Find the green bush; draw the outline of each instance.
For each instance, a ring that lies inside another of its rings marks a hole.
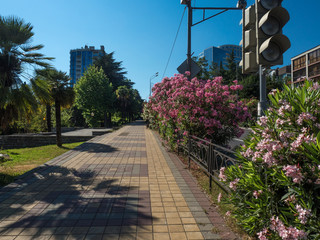
[[[320,84],[306,81],[304,86],[292,88],[285,86],[282,92],[275,90],[269,94],[271,105],[265,114],[253,128],[254,132],[245,142],[245,144],[237,153],[239,165],[221,169],[219,177],[228,184],[232,192],[227,202],[231,203],[236,207],[232,215],[238,219],[239,224],[251,235],[261,239],[284,239],[288,240],[299,239],[320,239],[320,123]]]

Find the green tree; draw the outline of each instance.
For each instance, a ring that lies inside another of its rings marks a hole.
[[[199,58],[193,57],[193,59],[198,65],[201,69],[201,71],[195,76],[200,79],[204,79],[208,80],[207,79],[211,78],[211,76],[208,70],[209,70],[209,65],[206,59],[204,58],[206,57]]]
[[[36,70],[36,79],[40,81],[44,82],[45,87],[51,92],[51,86],[50,82],[54,81],[53,80],[52,78],[53,76],[53,72],[51,68],[46,68],[44,69]],[[41,104],[46,106],[46,117],[47,131],[50,132],[52,131],[52,126],[51,121],[52,123],[51,116],[51,107],[53,103],[53,99],[51,95],[50,94],[50,98],[44,98],[40,99],[40,102]]]
[[[227,84],[231,84],[234,80],[236,80],[240,81],[242,78],[242,69],[237,65],[239,64],[235,61],[235,57],[233,49],[231,53],[227,55],[226,61],[227,61],[224,80]]]
[[[127,121],[128,113],[128,107],[130,103],[131,93],[130,88],[129,88],[126,86],[120,86],[116,91],[117,102],[120,107],[120,109],[123,121]]]
[[[97,57],[94,62],[94,65],[98,67],[98,69],[102,68],[103,71],[105,75],[106,75],[113,87],[113,91],[117,91],[116,90],[119,86],[123,86],[132,87],[133,83],[129,80],[125,78],[125,74],[127,74],[127,73],[122,66],[122,62],[117,62],[114,58],[114,52],[110,52],[112,53],[105,53],[101,56]]]
[[[259,75],[255,74],[252,74],[247,76],[240,81],[239,84],[243,86],[243,90],[239,92],[240,99],[241,98],[246,98],[248,99],[253,97],[259,99],[260,95],[260,88]],[[267,95],[271,90],[276,89],[282,90],[283,86],[283,83],[275,78],[275,76],[267,76],[266,79],[266,87]]]
[[[130,89],[131,93],[130,95],[129,108],[129,118],[131,122],[137,118],[141,117],[141,114],[143,106],[143,101],[138,91],[139,90],[134,89]]]
[[[79,80],[75,86],[75,90],[76,94],[75,103],[78,109],[82,110],[83,116],[90,127],[97,127],[99,122],[104,119],[106,125],[107,114],[111,114],[113,107],[115,99],[113,92],[112,85],[102,69],[91,65],[84,74]]]
[[[30,43],[34,34],[32,31],[33,28],[30,23],[25,23],[24,20],[16,17],[4,17],[0,16],[0,120],[1,128],[4,129],[14,120],[18,119],[18,117],[37,110],[37,102],[32,90],[41,88],[41,83],[38,81],[31,81],[30,85],[26,84],[23,79],[28,80],[28,74],[25,69],[29,67],[47,67],[48,65],[47,60],[51,60],[53,58],[43,57],[45,56],[37,51],[42,49],[44,45],[31,45]]]
[[[61,130],[61,107],[69,107],[73,104],[74,100],[74,90],[69,85],[70,78],[69,77],[66,73],[61,71],[57,71],[56,69],[51,69],[49,75],[49,83],[51,95],[54,101],[55,109],[56,131],[56,138],[57,146],[61,147],[62,145]]]
[[[246,98],[248,99],[254,97],[258,99],[259,99],[260,92],[259,91],[259,77],[257,74],[253,74],[247,76],[240,81],[239,84],[243,86],[243,90],[239,92],[239,97],[242,98]]]

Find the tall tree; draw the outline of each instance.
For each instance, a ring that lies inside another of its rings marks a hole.
[[[130,117],[130,121],[136,120],[135,119],[136,117],[140,117],[140,116],[142,112],[143,105],[143,101],[137,89],[131,89],[131,91],[130,98],[131,96],[130,105],[129,113]]]
[[[61,107],[66,107],[71,106],[74,100],[74,89],[69,86],[70,78],[65,72],[59,71],[53,68],[52,68],[41,71],[38,71],[38,76],[42,76],[47,82],[51,97],[54,103],[55,108],[56,130],[56,142],[57,146],[62,147],[61,126]],[[46,100],[45,103],[50,105],[50,102]]]
[[[226,62],[227,60],[226,69],[226,76],[224,80],[226,84],[230,84],[235,80],[236,80],[238,74],[237,73],[237,63],[235,61],[235,57],[233,49],[232,52],[229,54],[227,54]]]
[[[206,57],[199,58],[193,57],[193,61],[194,59],[195,61],[201,69],[201,70],[197,75],[196,77],[201,79],[205,79],[206,80],[212,77],[209,71],[209,65],[206,59],[204,58]]]
[[[84,74],[79,80],[75,86],[75,91],[76,95],[75,102],[76,106],[83,112],[83,115],[87,123],[91,127],[97,127],[100,120],[104,120],[105,127],[107,123],[107,115],[111,114],[113,110],[115,98],[113,91],[112,86],[107,77],[104,73],[102,69],[94,66],[90,66]]]
[[[130,103],[131,93],[130,89],[126,86],[120,86],[116,91],[116,95],[118,104],[119,104],[123,120],[126,121],[126,120],[128,116],[128,107]]]
[[[47,89],[51,92],[51,84],[49,84],[53,81],[52,76],[53,78],[52,69],[50,68],[46,68],[44,69],[36,70],[36,79],[43,82],[47,85]],[[53,103],[53,99],[51,95],[50,94],[50,98],[47,98],[41,99],[40,103],[46,106],[46,115],[47,131],[50,132],[52,131],[51,116],[51,107]]]
[[[0,114],[0,122],[2,129],[6,128],[10,122],[18,118],[19,115],[26,114],[32,110],[36,110],[36,101],[32,91],[32,87],[26,84],[23,79],[28,80],[29,78],[26,69],[28,66],[39,67],[47,67],[48,65],[47,60],[51,60],[53,58],[43,57],[45,56],[37,51],[42,49],[44,45],[31,45],[30,43],[34,34],[32,31],[33,28],[30,23],[25,23],[24,20],[16,17],[4,17],[0,16]],[[32,84],[37,84],[37,82],[33,82]]]
[[[122,66],[122,62],[117,62],[114,58],[114,52],[110,52],[112,53],[105,53],[101,56],[97,57],[94,61],[94,65],[98,67],[100,69],[101,67],[104,73],[107,77],[112,85],[114,92],[120,86],[125,86],[132,87],[133,83],[125,78],[125,74],[127,74],[127,73]]]

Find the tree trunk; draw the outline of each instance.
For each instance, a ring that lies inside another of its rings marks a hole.
[[[112,127],[112,119],[111,121],[112,116],[110,112],[108,113],[107,114],[107,127],[110,128]]]
[[[51,132],[52,131],[51,120],[51,106],[52,105],[48,104],[46,106],[46,112],[47,128],[47,132]]]
[[[62,146],[61,129],[61,113],[60,102],[59,100],[55,100],[55,107],[56,123],[56,142],[58,147],[61,147]]]
[[[104,114],[104,127],[107,128],[108,122],[107,115],[108,115],[106,111]]]

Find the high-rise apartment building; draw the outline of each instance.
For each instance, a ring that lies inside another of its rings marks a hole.
[[[232,51],[234,52],[235,60],[236,64],[238,65],[242,58],[242,48],[241,46],[233,45],[224,45],[216,47],[213,46],[206,49],[201,53],[199,54],[199,58],[204,57],[207,61],[210,66],[213,62],[219,65],[220,67],[220,63],[222,64],[223,68],[226,68],[227,64],[227,59],[228,55],[232,53]]]
[[[310,80],[319,81],[320,81],[320,45],[317,46],[307,51],[306,51],[291,59],[291,74],[293,82],[293,84],[297,84],[302,81],[306,78]]]
[[[85,46],[84,48],[78,49],[70,50],[70,68],[71,86],[75,86],[74,85],[77,81],[83,74],[89,66],[93,64],[93,60],[94,58],[102,55],[105,53],[103,44],[102,46],[101,44],[100,49],[96,49],[92,46]]]

